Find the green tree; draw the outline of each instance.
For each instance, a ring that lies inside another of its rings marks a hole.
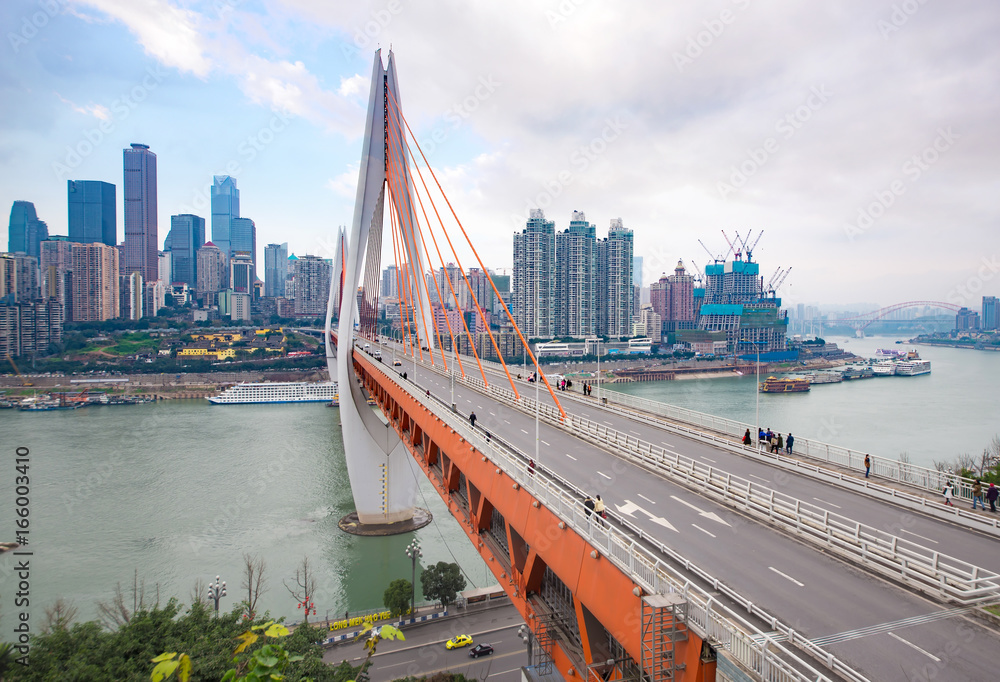
[[[406,614],[410,607],[412,591],[413,587],[411,582],[405,579],[396,579],[390,583],[383,595],[383,603],[390,611],[395,616],[400,616]]]
[[[457,563],[447,563],[442,561],[423,570],[421,574],[421,581],[424,597],[428,599],[440,601],[444,607],[454,602],[459,592],[465,589],[466,581]]]

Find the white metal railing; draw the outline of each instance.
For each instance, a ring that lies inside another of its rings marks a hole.
[[[688,624],[706,639],[729,651],[735,659],[764,679],[779,682],[796,682],[828,680],[827,676],[775,640],[773,632],[784,635],[789,643],[801,649],[831,670],[849,680],[863,682],[867,680],[832,654],[802,637],[778,619],[654,538],[612,512],[612,520],[630,532],[623,532],[613,524],[603,525],[595,522],[581,502],[585,493],[545,468],[529,469],[528,457],[500,438],[484,436],[480,429],[473,428],[436,397],[418,389],[415,383],[398,381],[379,363],[368,363],[371,369],[382,374],[402,388],[416,401],[433,412],[518,484],[523,487],[639,585],[651,593],[675,592],[683,595],[688,602]],[[751,615],[767,623],[772,633],[765,632],[734,611],[662,559],[661,555],[666,556],[732,600]]]
[[[612,447],[625,458],[653,469],[670,479],[716,499],[740,505],[743,511],[893,579],[900,581],[929,595],[948,601],[963,604],[976,603],[1000,596],[1000,576],[963,560],[940,553],[876,528],[861,523],[717,468],[579,416],[570,416],[564,421],[555,406],[538,404],[538,414],[548,422],[569,429],[574,435]],[[518,401],[509,390],[491,385],[487,392],[493,397],[530,413],[536,413],[535,400],[523,397]],[[484,390],[481,380],[467,377],[466,381]]]
[[[786,454],[761,451],[756,444],[744,448],[741,441],[746,428],[753,428],[735,421],[613,391],[602,391],[602,397],[608,398],[608,402],[585,399],[573,392],[560,393],[560,400],[570,399],[588,407],[606,410],[636,421],[645,422],[667,431],[727,448],[744,456],[802,474],[939,518],[964,525],[1000,537],[1000,518],[994,515],[978,514],[958,505],[946,506],[925,496],[875,482],[878,478],[907,484],[914,488],[939,494],[947,480],[954,481],[956,497],[971,501],[973,480],[905,463],[872,458],[872,478],[848,475],[840,471],[820,467]],[[795,438],[796,455],[802,454],[798,444],[804,443],[806,457],[839,465],[859,472],[864,470],[864,453],[817,441]],[[484,362],[484,366],[495,372],[503,372],[499,364]],[[724,434],[723,438],[713,437],[712,432]]]

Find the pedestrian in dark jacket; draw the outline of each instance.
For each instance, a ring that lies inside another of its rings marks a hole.
[[[786,454],[792,454],[794,438],[790,432],[786,441]]]
[[[782,435],[779,433],[777,436],[777,450],[775,450],[779,453],[783,450],[784,446],[784,441]]]
[[[743,444],[748,446],[752,443],[751,438],[749,427],[746,431],[742,440]]]
[[[870,456],[866,454],[864,461],[865,469],[866,467],[866,472],[865,477],[868,478],[869,476],[871,464]]]
[[[586,516],[589,518],[593,512],[595,508],[595,502],[592,497],[588,495],[584,502]]]
[[[472,411],[469,416],[470,423],[473,428],[475,427],[475,424],[477,417],[474,411]]]
[[[986,495],[986,497],[990,504],[991,512],[996,513],[996,502],[999,495],[1000,497],[1000,490],[991,482]]]
[[[973,503],[972,507],[975,511],[977,502],[985,511],[985,506],[983,503],[982,490],[982,486],[980,480],[976,479],[972,487]]]

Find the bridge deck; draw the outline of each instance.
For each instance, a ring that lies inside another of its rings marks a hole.
[[[555,427],[541,423],[538,465],[551,470],[582,488],[602,496],[610,508],[783,620],[801,634],[872,679],[905,679],[934,671],[939,679],[978,679],[991,666],[990,655],[1000,644],[996,631],[969,617],[972,608],[944,606],[833,557],[675,483],[666,480]],[[906,512],[867,497],[768,467],[727,452],[574,400],[562,400],[564,409],[726,470],[785,491],[830,510],[923,543],[940,552],[968,560],[993,571],[1000,571],[1000,545],[980,534],[948,523]],[[478,427],[499,435],[530,457],[535,451],[534,418],[456,382],[454,397],[461,415],[476,411]],[[396,370],[408,372],[408,379],[446,401],[451,398],[449,378],[410,361]]]

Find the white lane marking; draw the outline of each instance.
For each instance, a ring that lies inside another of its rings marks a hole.
[[[816,497],[813,497],[813,499],[824,504],[840,509],[842,508],[841,506],[831,503]]]
[[[693,527],[699,530],[713,538],[714,538],[718,537],[716,535],[699,526],[695,524],[691,524]]]
[[[714,459],[704,456],[698,456],[702,459],[713,463],[717,463],[718,462]]]
[[[551,445],[547,442],[543,440],[541,440],[541,443],[547,446],[549,446]]]
[[[804,583],[801,582],[771,566],[767,567],[772,571],[781,576],[794,583],[800,587],[804,587]]]
[[[652,504],[656,504],[655,501],[654,501],[638,492],[637,495],[648,502]]]
[[[609,480],[611,480],[613,479],[609,476],[600,471],[597,471],[598,474],[605,478]]]
[[[661,442],[662,445],[666,447],[674,447],[673,444],[672,444],[665,442]]]
[[[671,494],[671,498],[697,512],[704,517],[727,526],[731,526],[726,521],[713,512],[706,512],[694,505]]]
[[[605,420],[604,422],[605,424],[613,426],[614,425],[613,422],[612,422]]]
[[[577,461],[577,458],[567,453],[566,452],[566,456],[575,461]]]
[[[901,532],[907,533],[915,536],[927,541],[931,542],[935,544],[939,544],[938,541],[932,539],[922,535],[920,535],[904,529],[900,529]]]
[[[520,430],[525,434],[528,435],[528,431],[527,431],[523,429]]]
[[[638,432],[633,430],[629,430],[629,432],[635,435],[640,436],[642,435]]]
[[[494,412],[490,411],[489,414],[492,416],[496,416]]]
[[[582,416],[590,418],[589,417],[591,416],[587,413],[581,413]]]
[[[918,646],[900,637],[891,631],[887,633],[890,636],[907,645],[927,656],[936,662],[940,662],[941,659]]]
[[[769,480],[753,474],[749,474],[750,477],[755,478],[765,483],[770,483],[770,481]]]

